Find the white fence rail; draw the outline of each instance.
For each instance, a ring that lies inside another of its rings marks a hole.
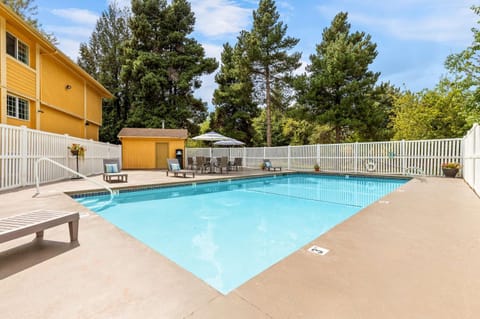
[[[0,190],[4,190],[22,186],[35,185],[34,165],[36,160],[43,157],[49,158],[59,163],[72,169],[76,170],[76,158],[72,156],[68,148],[73,142],[85,146],[87,150],[84,157],[79,160],[79,172],[85,175],[99,174],[103,172],[103,158],[121,158],[121,146],[77,138],[66,135],[61,135],[29,129],[25,127],[20,127],[0,124]],[[69,178],[72,174],[57,166],[47,162],[42,162],[39,167],[39,177],[41,183],[56,181]]]
[[[300,146],[235,148],[188,148],[185,156],[229,156],[230,160],[236,157],[242,157],[244,167],[258,168],[264,159],[270,159],[274,166],[280,166],[293,170],[299,170],[312,171],[314,164],[318,163],[322,171],[349,173],[362,173],[373,172],[381,174],[400,174],[404,175],[417,174],[428,176],[442,176],[441,164],[447,162],[455,162],[462,163],[462,138],[454,139],[423,140],[415,141],[397,141],[337,144],[323,144]]]
[[[476,193],[480,196],[480,126],[476,123],[472,128],[466,135],[463,140],[463,176],[466,182],[474,189]]]

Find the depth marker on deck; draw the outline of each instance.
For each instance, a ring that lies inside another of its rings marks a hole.
[[[329,249],[324,248],[314,245],[308,249],[308,251],[314,254],[321,255],[321,256],[326,255],[329,251]]]

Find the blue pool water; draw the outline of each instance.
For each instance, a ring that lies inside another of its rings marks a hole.
[[[396,189],[407,181],[403,179],[381,179],[341,176],[325,176],[302,174],[290,175],[172,187],[120,193],[111,203],[105,204],[109,197],[105,195],[76,198],[83,205],[95,211],[109,221],[203,280],[224,294],[229,292],[354,214],[364,207]]]

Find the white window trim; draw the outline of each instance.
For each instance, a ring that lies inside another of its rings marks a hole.
[[[30,121],[30,101],[24,98],[19,97],[11,94],[7,94],[7,102],[9,97],[15,99],[15,116],[10,115],[9,116],[7,111],[7,117],[8,117],[23,121]],[[19,108],[20,100],[22,100],[26,102],[26,112],[27,118],[25,119],[19,117],[20,111],[19,113]]]
[[[30,47],[24,42],[20,40],[13,34],[7,31],[8,34],[15,39],[15,55],[13,56],[6,52],[8,56],[10,56],[14,58],[20,62],[28,66],[30,65]],[[21,60],[18,58],[19,52],[19,42],[25,46],[26,48],[27,55],[26,58],[27,61],[26,62]]]

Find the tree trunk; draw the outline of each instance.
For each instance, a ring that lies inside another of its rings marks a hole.
[[[342,127],[339,126],[335,127],[335,139],[336,143],[340,143],[341,141],[341,128]]]
[[[271,147],[271,115],[270,102],[271,104],[270,97],[270,77],[269,70],[267,67],[266,72],[266,120],[267,132],[266,130],[267,147]]]

